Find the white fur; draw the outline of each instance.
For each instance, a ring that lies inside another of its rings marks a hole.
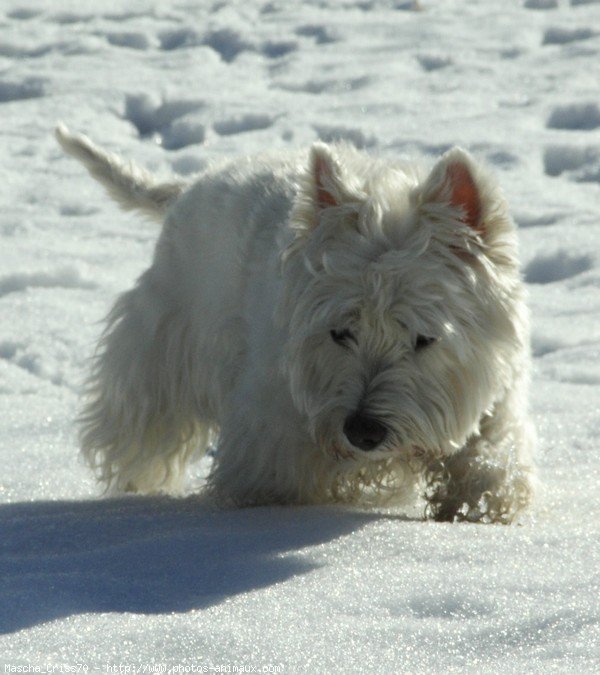
[[[459,148],[444,155],[427,176],[412,166],[372,159],[348,147],[317,144],[306,154],[245,158],[207,170],[185,191],[178,183],[162,185],[62,127],[56,132],[63,147],[86,165],[122,206],[165,217],[152,265],[113,308],[89,382],[81,423],[82,450],[106,484],[120,490],[148,492],[177,489],[190,454],[206,446],[209,432],[218,434],[218,447],[208,486],[214,495],[241,504],[275,502],[380,501],[405,498],[417,484],[423,486],[431,517],[509,522],[530,500],[533,485],[532,456],[533,436],[527,414],[529,363],[528,317],[519,270],[515,229],[495,180]],[[371,451],[351,444],[344,423],[358,411],[384,425],[388,436]],[[479,209],[475,224],[457,202],[465,179],[475,186]],[[431,346],[415,349],[418,335],[437,339]]]

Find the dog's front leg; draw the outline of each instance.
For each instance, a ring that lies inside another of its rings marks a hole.
[[[491,415],[486,415],[481,425],[481,434],[470,439],[462,450],[446,458],[432,458],[426,462],[425,472],[427,515],[438,521],[458,521],[510,523],[528,506],[532,499],[535,487],[535,478],[532,459],[533,431],[527,418],[515,419],[511,411],[515,409],[504,402],[495,408]]]
[[[316,487],[321,456],[305,430],[306,426],[293,404],[284,382],[276,375],[271,378],[258,378],[254,370],[254,379],[249,377],[233,391],[221,426],[219,442],[213,467],[208,482],[208,490],[218,501],[242,506],[275,503],[304,503],[317,500]]]

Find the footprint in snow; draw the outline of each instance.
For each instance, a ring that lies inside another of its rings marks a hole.
[[[534,333],[531,339],[531,350],[534,358],[540,358],[559,351],[568,345],[563,341],[552,338],[545,335]]]
[[[85,289],[87,290],[97,288],[96,284],[90,281],[83,279],[79,271],[71,267],[65,267],[54,271],[48,272],[17,273],[6,275],[0,277],[0,297],[16,292],[20,292],[25,291],[30,288],[62,288]]]
[[[600,147],[590,146],[560,145],[552,145],[545,148],[543,160],[546,175],[556,177],[566,173],[571,180],[582,183],[600,183]]]
[[[262,44],[260,51],[265,57],[272,59],[277,59],[287,55],[292,52],[298,50],[298,43],[294,41],[267,41]]]
[[[106,34],[106,40],[112,45],[118,47],[139,50],[147,50],[152,46],[148,36],[141,32],[112,32]]]
[[[569,254],[564,251],[559,251],[551,255],[538,255],[525,267],[524,274],[526,282],[532,284],[546,284],[567,279],[592,269],[594,265],[594,259],[589,255],[573,255]]]
[[[550,226],[559,223],[566,215],[562,213],[548,213],[550,214],[534,215],[516,215],[515,220],[519,228],[542,227]]]
[[[201,45],[202,41],[198,33],[192,29],[188,28],[163,31],[159,34],[160,48],[165,51],[169,51]]]
[[[558,7],[558,0],[525,0],[524,7],[528,9],[545,10],[554,9]]]
[[[0,344],[0,359],[9,363],[25,371],[31,375],[38,378],[49,381],[54,385],[61,386],[65,384],[64,376],[60,371],[50,366],[46,361],[43,355],[38,353],[25,343],[13,341],[2,341]]]
[[[126,97],[124,117],[134,125],[141,137],[153,137],[167,150],[177,150],[192,144],[202,143],[205,138],[205,126],[193,119],[185,118],[191,113],[200,109],[205,105],[200,101],[175,99],[157,104],[145,95],[130,95]]]
[[[372,134],[365,134],[362,130],[355,128],[350,128],[333,125],[315,125],[314,128],[318,135],[319,139],[327,143],[331,143],[341,141],[347,141],[359,149],[375,146],[378,140]]]
[[[589,28],[574,28],[550,27],[545,31],[543,36],[542,45],[562,45],[589,39],[594,37],[598,34]]]
[[[292,92],[298,92],[318,95],[323,93],[338,94],[349,93],[364,88],[373,82],[373,78],[366,76],[347,79],[310,79],[300,83],[296,82],[290,82],[288,83],[282,82],[275,85],[284,90]]]
[[[0,80],[0,103],[6,103],[10,102],[43,97],[46,92],[46,85],[45,81],[39,78],[27,78],[20,81],[4,81]]]
[[[73,25],[79,23],[88,23],[95,17],[91,14],[79,14],[72,12],[60,12],[53,15],[50,20],[57,24],[64,25]]]
[[[7,17],[10,19],[21,20],[23,21],[32,19],[40,15],[42,11],[29,8],[18,8],[7,13]]]
[[[231,29],[226,28],[212,31],[206,34],[200,43],[209,47],[218,53],[222,60],[228,63],[232,62],[241,52],[254,50],[254,46],[238,32]]]
[[[298,27],[295,31],[296,35],[304,37],[314,38],[315,42],[320,45],[334,43],[339,40],[338,36],[332,32],[332,30],[327,26],[315,24],[309,24]]]
[[[453,64],[453,60],[450,56],[442,54],[434,54],[431,53],[427,54],[423,54],[416,56],[417,60],[425,72],[430,72],[443,69]]]
[[[600,127],[600,105],[590,102],[588,103],[577,103],[558,106],[553,109],[547,121],[547,128],[555,129],[589,131]]]
[[[229,118],[218,121],[213,124],[213,128],[216,133],[222,136],[233,135],[246,132],[260,130],[268,128],[273,125],[274,119],[268,115],[264,114],[246,114],[244,115]]]

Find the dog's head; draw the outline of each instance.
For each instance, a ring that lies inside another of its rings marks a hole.
[[[295,238],[285,252],[283,262],[284,292],[278,315],[287,334],[286,369],[295,405],[307,417],[312,436],[327,451],[342,456],[380,458],[421,451],[449,454],[462,447],[469,436],[478,432],[480,420],[511,385],[526,360],[527,320],[518,268],[515,230],[496,182],[465,152],[456,148],[443,155],[427,176],[410,167],[374,160],[346,146],[314,145],[291,218]]]

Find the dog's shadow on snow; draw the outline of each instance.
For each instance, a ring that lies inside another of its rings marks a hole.
[[[168,613],[208,607],[234,595],[265,587],[311,571],[316,565],[302,556],[300,549],[330,541],[358,529],[382,515],[328,507],[276,507],[233,510],[216,510],[198,498],[125,498],[93,501],[16,503],[0,507],[0,633],[8,633],[37,624],[76,614],[101,612]]]

